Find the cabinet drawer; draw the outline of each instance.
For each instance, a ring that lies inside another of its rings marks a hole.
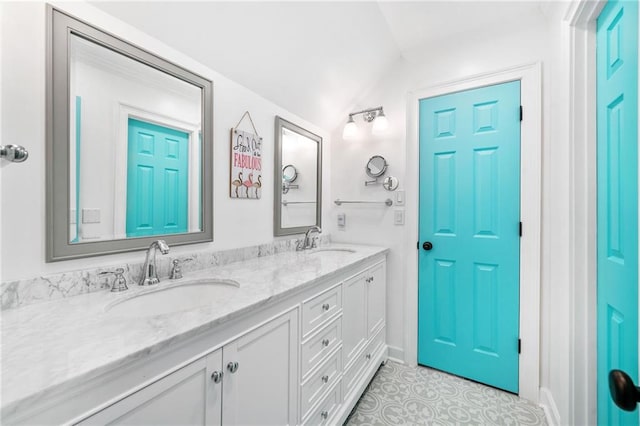
[[[331,423],[342,403],[341,388],[340,383],[336,383],[338,384],[331,390],[317,407],[311,412],[307,418],[303,420],[303,425],[326,425]]]
[[[307,415],[310,409],[319,401],[329,388],[331,388],[340,378],[342,370],[342,365],[341,361],[342,355],[341,348],[325,361],[323,365],[304,382],[301,389],[301,410],[303,417]]]
[[[310,333],[319,327],[342,309],[342,286],[340,284],[310,299],[303,302],[302,311],[302,333],[304,338]]]
[[[333,321],[314,335],[309,338],[302,346],[301,369],[303,378],[341,343],[342,329],[342,318],[338,317]]]
[[[385,333],[385,328],[383,327],[369,342],[362,352],[358,354],[354,362],[345,373],[343,379],[343,394],[345,398],[348,398],[350,394],[361,379],[366,373],[371,366],[372,361],[384,345]]]

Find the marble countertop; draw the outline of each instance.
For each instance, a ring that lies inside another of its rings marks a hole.
[[[281,300],[293,292],[312,286],[322,279],[329,278],[346,268],[387,252],[386,248],[370,246],[334,244],[320,249],[335,248],[351,249],[355,252],[310,251],[281,253],[189,273],[180,281],[184,282],[207,278],[236,281],[240,286],[229,299],[213,300],[207,305],[191,310],[132,319],[130,315],[118,315],[107,311],[108,307],[150,289],[129,282],[129,290],[121,293],[97,292],[9,310],[2,313],[1,333],[2,415],[8,415],[62,387],[71,386],[99,373],[110,370],[198,334],[269,302]],[[180,285],[179,281],[172,282],[166,278],[157,286]]]

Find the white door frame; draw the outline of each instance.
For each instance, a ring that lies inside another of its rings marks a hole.
[[[574,424],[597,424],[597,331],[597,242],[596,238],[597,200],[596,151],[597,134],[596,123],[596,21],[606,3],[606,0],[574,0],[568,9],[565,18],[563,33],[568,59],[568,94],[569,100],[568,121],[570,125],[568,136],[571,162],[571,173],[570,192],[574,196],[570,214],[572,223],[570,257],[572,264],[570,284],[571,316],[573,323],[570,329],[570,357],[571,363],[569,395],[571,418],[566,420]]]
[[[520,337],[522,341],[522,350],[519,362],[519,395],[537,404],[539,396],[540,354],[540,322],[541,200],[542,106],[541,64],[537,62],[441,84],[409,93],[407,103],[407,179],[406,192],[407,224],[405,237],[407,253],[415,253],[407,257],[407,266],[405,302],[405,329],[404,344],[405,360],[410,364],[417,365],[418,277],[418,259],[416,245],[418,233],[419,201],[418,190],[419,168],[419,100],[440,95],[517,80],[521,80],[521,102],[524,112],[521,130],[521,219],[523,223],[523,235],[520,242]]]

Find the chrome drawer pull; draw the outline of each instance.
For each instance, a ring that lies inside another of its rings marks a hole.
[[[322,375],[322,380],[324,383],[328,383],[329,379],[329,376],[328,375],[324,375],[323,377]]]
[[[328,411],[325,410],[321,412],[321,418],[326,420],[328,417]]]
[[[330,309],[330,305],[327,303],[326,303],[322,305],[322,309],[325,311],[328,311]]]
[[[330,342],[329,339],[323,339],[322,341],[322,345],[326,347],[328,346]]]

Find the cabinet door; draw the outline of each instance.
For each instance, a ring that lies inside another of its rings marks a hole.
[[[366,303],[367,299],[366,292],[366,276],[364,272],[354,277],[347,280],[343,283],[343,343],[344,365],[348,367],[359,351],[365,346],[367,338],[367,312]]]
[[[208,356],[200,359],[168,375],[119,401],[81,422],[84,425],[91,424],[102,425],[108,424],[131,425],[221,425],[221,382],[216,383],[211,379],[213,372],[221,369],[222,359],[222,350],[217,350]]]
[[[367,337],[370,338],[381,328],[385,321],[386,303],[386,272],[383,262],[366,271],[367,299]]]
[[[224,347],[223,360],[224,373],[223,400],[223,424],[228,425],[283,425],[296,423],[298,403],[298,314],[297,309],[273,320],[237,339]]]

